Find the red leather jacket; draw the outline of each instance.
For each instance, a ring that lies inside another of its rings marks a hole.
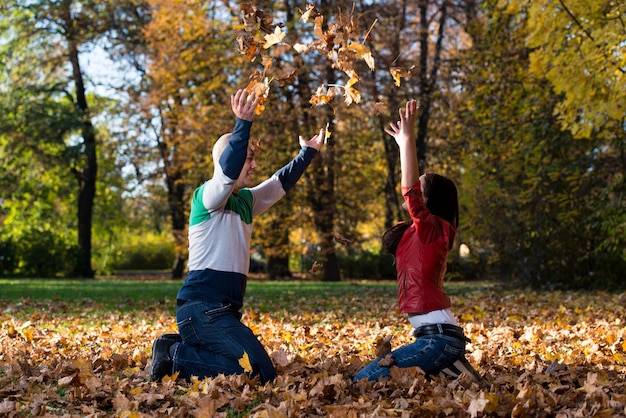
[[[456,233],[456,228],[444,219],[434,215],[425,207],[419,182],[411,188],[403,187],[402,192],[413,223],[404,233],[398,245],[395,256],[398,285],[398,303],[401,313],[420,314],[451,307],[451,303],[443,288],[443,281],[447,266],[448,253],[452,247]]]

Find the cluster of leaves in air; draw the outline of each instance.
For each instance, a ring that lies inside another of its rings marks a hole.
[[[303,297],[289,291],[281,300],[268,300],[249,294],[243,320],[259,335],[278,369],[277,381],[263,385],[245,375],[223,376],[186,382],[168,376],[160,383],[149,382],[150,349],[153,338],[176,329],[169,304],[121,301],[119,310],[103,311],[102,307],[87,300],[71,305],[57,300],[0,302],[0,416],[197,416],[228,417],[349,416],[397,417],[412,416],[507,416],[575,416],[626,417],[626,295],[507,292],[485,289],[453,296],[453,307],[472,342],[467,347],[469,360],[484,378],[477,385],[464,375],[453,381],[440,376],[428,381],[418,368],[401,369],[391,366],[392,380],[354,383],[351,376],[376,355],[411,341],[410,327],[395,308],[396,299],[394,287],[381,288],[354,284],[352,292],[321,294],[319,298]]]
[[[264,104],[267,99],[271,82],[277,82],[283,85],[295,79],[296,70],[291,67],[276,69],[273,65],[273,57],[278,57],[285,51],[293,49],[299,54],[317,53],[326,58],[332,63],[332,67],[342,71],[349,79],[343,84],[321,84],[311,98],[310,103],[315,106],[330,104],[335,97],[342,94],[347,105],[361,102],[361,93],[354,87],[360,78],[355,67],[357,62],[364,61],[372,71],[376,67],[370,48],[366,45],[370,32],[374,26],[375,21],[367,31],[362,42],[359,41],[360,31],[354,13],[347,15],[340,11],[324,29],[325,16],[319,13],[314,4],[308,4],[305,11],[300,10],[300,21],[306,24],[312,22],[314,26],[312,40],[306,43],[298,42],[291,44],[286,42],[282,23],[273,23],[273,18],[249,2],[241,5],[243,29],[237,33],[238,51],[251,61],[259,60],[262,66],[262,70],[257,69],[250,77],[251,80],[247,88],[261,98],[257,113],[264,111]]]

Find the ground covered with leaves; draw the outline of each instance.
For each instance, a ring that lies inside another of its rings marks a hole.
[[[274,382],[262,385],[244,376],[226,376],[189,382],[167,378],[158,384],[148,380],[152,340],[162,334],[176,331],[172,303],[167,300],[144,301],[129,297],[113,307],[87,297],[75,300],[22,298],[18,300],[0,299],[0,416],[90,416],[301,417],[427,417],[431,416],[598,417],[626,416],[626,294],[511,291],[488,285],[456,288],[452,293],[453,309],[471,340],[467,356],[483,378],[478,385],[463,375],[455,381],[440,377],[428,381],[419,369],[392,369],[393,380],[352,383],[353,374],[375,356],[378,342],[391,335],[393,348],[411,341],[411,328],[397,310],[394,286],[353,283],[328,292],[301,292],[284,285],[280,294],[248,291],[243,320],[257,333],[273,359],[280,375]]]

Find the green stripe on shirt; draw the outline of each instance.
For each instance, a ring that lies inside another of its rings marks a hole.
[[[237,195],[231,194],[228,199],[224,210],[228,210],[238,214],[243,222],[247,224],[252,224],[252,195],[249,189],[241,189]],[[199,224],[211,218],[210,214],[204,206],[202,200],[205,184],[203,184],[194,191],[192,199],[189,221],[189,225],[192,226]]]

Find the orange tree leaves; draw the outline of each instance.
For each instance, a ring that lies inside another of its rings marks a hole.
[[[395,308],[395,286],[353,284],[348,291],[320,291],[317,297],[303,296],[296,287],[275,299],[249,293],[243,318],[263,342],[279,372],[275,382],[263,385],[242,375],[180,381],[174,375],[158,383],[148,382],[151,342],[156,336],[176,330],[171,312],[158,303],[135,302],[130,312],[104,311],[101,305],[86,301],[64,304],[56,300],[0,302],[0,415],[7,416],[156,416],[246,416],[255,417],[318,416],[626,416],[625,350],[626,346],[625,295],[506,292],[493,288],[453,289],[453,307],[472,342],[467,346],[468,358],[484,378],[478,385],[464,376],[454,381],[439,376],[429,381],[419,369],[390,368],[394,380],[352,383],[353,374],[378,354],[412,341],[410,327]]]
[[[266,108],[264,104],[268,96],[270,83],[274,81],[284,84],[293,79],[295,68],[275,69],[272,65],[272,56],[278,56],[292,49],[299,54],[317,53],[329,60],[333,67],[348,75],[348,80],[342,85],[335,84],[331,85],[322,84],[309,100],[312,105],[327,105],[342,91],[346,105],[361,102],[360,92],[353,86],[360,80],[355,66],[358,61],[364,61],[372,71],[375,67],[374,58],[369,48],[365,43],[375,22],[365,34],[363,43],[359,42],[359,28],[354,15],[347,15],[339,11],[332,22],[324,29],[324,16],[318,12],[314,5],[309,4],[305,11],[300,10],[301,14],[300,21],[306,23],[312,21],[314,24],[312,41],[290,43],[286,42],[282,23],[274,23],[273,18],[249,2],[241,5],[242,24],[237,33],[238,50],[247,59],[254,62],[259,56],[263,70],[256,70],[250,77],[252,81],[247,90],[261,93],[261,101],[256,113],[260,113]]]

